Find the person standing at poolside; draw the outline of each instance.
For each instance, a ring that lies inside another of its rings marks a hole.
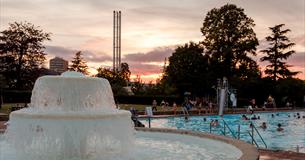
[[[154,99],[152,103],[152,111],[157,111],[157,101]]]
[[[185,116],[188,117],[189,115],[189,110],[191,109],[192,105],[190,102],[188,97],[186,97],[185,96],[184,101],[181,106],[182,108],[182,110]]]
[[[209,101],[208,104],[209,112],[210,114],[213,113],[213,105],[212,101]]]
[[[176,102],[173,102],[173,109],[174,115],[176,115],[177,107],[177,106]]]

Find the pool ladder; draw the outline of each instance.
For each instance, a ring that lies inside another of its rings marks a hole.
[[[227,131],[225,130],[228,129],[231,134],[233,137],[233,138],[237,139],[237,138],[234,132],[233,131],[226,122],[226,121],[222,119],[223,123],[223,129],[221,131],[224,136],[226,136]],[[213,129],[212,131],[212,126],[210,122],[210,133],[212,133]]]
[[[254,135],[255,131],[263,143],[266,149],[267,147],[267,145],[262,137],[260,133],[252,122],[251,123],[253,127],[252,126],[251,131],[252,132],[248,131],[247,132],[251,138],[251,143],[256,145],[258,149],[259,147],[260,149],[260,147],[255,139]],[[229,126],[226,121],[222,119],[223,123],[223,130],[221,131],[224,136],[226,136],[226,130],[227,128],[233,137],[234,138],[239,140],[240,138],[240,132],[241,134],[240,127],[240,123],[238,126],[237,136]],[[210,133],[212,133],[212,126],[210,123]]]
[[[260,148],[257,142],[254,137],[254,130],[257,134],[258,136],[259,134],[259,137],[263,143],[266,149],[267,147],[267,145],[262,137],[260,133],[252,122],[251,121],[252,126],[251,129],[251,133],[249,130],[248,133],[251,138],[251,143],[256,145],[258,149],[259,148]]]

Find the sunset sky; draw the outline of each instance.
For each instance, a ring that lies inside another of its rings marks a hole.
[[[47,32],[52,32],[51,41],[45,43],[47,56],[48,59],[58,56],[70,61],[77,51],[82,51],[92,73],[97,68],[101,66],[106,67],[112,67],[112,61],[113,10],[122,10],[122,62],[128,62],[132,73],[132,77],[139,74],[144,81],[154,80],[160,76],[164,62],[165,57],[169,57],[177,46],[191,41],[198,42],[202,40],[202,35],[200,31],[204,19],[207,12],[213,8],[222,6],[229,2],[245,9],[245,13],[254,20],[256,25],[254,29],[260,42],[258,51],[267,47],[266,41],[263,39],[271,33],[268,27],[283,23],[292,31],[287,36],[297,45],[293,48],[297,53],[290,58],[288,62],[292,65],[291,69],[295,71],[300,71],[304,73],[298,75],[299,78],[305,79],[305,0],[232,0],[228,1],[222,0],[114,0],[110,1],[104,0],[0,0],[0,30],[8,29],[8,23],[16,21],[26,21],[32,23]],[[258,55],[255,59],[263,66],[258,60],[262,53],[258,53]]]

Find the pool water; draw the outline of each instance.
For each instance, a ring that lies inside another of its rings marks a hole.
[[[248,132],[251,132],[250,123],[252,122],[259,132],[264,140],[266,144],[268,149],[281,150],[286,150],[297,151],[305,153],[305,118],[301,118],[305,115],[305,111],[298,112],[287,112],[260,113],[255,115],[260,117],[260,119],[254,120],[242,120],[241,118],[242,114],[237,114],[225,115],[222,120],[219,116],[191,116],[187,121],[182,117],[154,118],[151,122],[151,127],[162,128],[168,128],[181,129],[204,132],[210,132],[210,121],[218,119],[219,123],[219,127],[211,127],[211,133],[215,134],[224,135],[224,124],[223,120],[228,124],[233,133],[235,137],[238,137],[238,128],[240,125],[240,139],[249,143],[251,143],[252,139]],[[260,148],[265,148],[265,147],[262,141],[259,137],[255,131],[254,134],[254,140],[256,141]],[[277,127],[278,123],[281,123],[283,131],[277,131]],[[234,137],[233,136],[227,127],[226,130],[226,136]],[[141,119],[141,122],[148,126],[148,119]],[[263,122],[266,122],[267,126],[265,130],[260,127]],[[254,115],[245,115],[250,118]],[[301,116],[298,120],[297,113]],[[273,113],[274,117],[271,117]],[[205,117],[206,121],[203,121]]]

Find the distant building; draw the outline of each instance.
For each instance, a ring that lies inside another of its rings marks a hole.
[[[64,72],[68,70],[68,61],[65,60],[59,57],[54,57],[56,58],[51,59],[49,64],[50,66],[49,65],[50,70],[60,73]]]

